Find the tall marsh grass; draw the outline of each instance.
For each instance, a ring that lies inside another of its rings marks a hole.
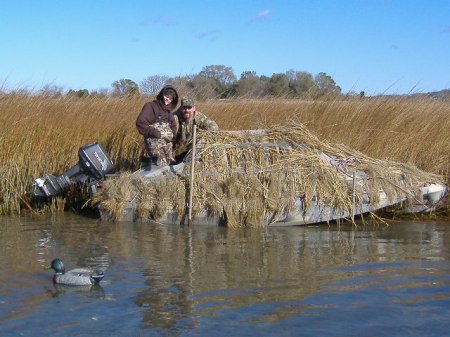
[[[144,152],[142,141],[135,128],[135,119],[142,106],[148,99],[140,97],[130,97],[116,98],[108,97],[77,99],[73,98],[48,98],[37,96],[14,94],[0,94],[0,214],[20,213],[24,210],[42,211],[63,209],[69,206],[80,205],[87,200],[80,190],[70,191],[60,198],[44,202],[31,197],[31,185],[34,179],[46,173],[59,174],[78,162],[77,151],[80,146],[98,141],[107,149],[118,170],[133,170],[139,167],[139,156]],[[214,119],[222,129],[246,129],[263,128],[273,124],[303,123],[316,135],[331,142],[344,144],[372,157],[410,163],[423,170],[442,175],[449,183],[450,152],[450,102],[414,99],[409,97],[396,98],[375,98],[326,101],[309,101],[278,99],[268,100],[226,100],[198,102],[197,109]]]

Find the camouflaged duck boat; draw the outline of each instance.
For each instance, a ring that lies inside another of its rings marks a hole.
[[[185,223],[189,208],[193,225],[199,224],[236,226],[284,226],[313,224],[334,221],[352,221],[357,216],[389,209],[407,213],[428,212],[436,209],[442,202],[448,190],[437,175],[424,172],[411,165],[371,158],[341,145],[333,144],[320,140],[301,125],[295,125],[289,128],[281,127],[265,130],[199,132],[195,161],[190,153],[183,162],[175,165],[158,168],[145,168],[133,173],[122,173],[105,181],[92,197],[92,201],[98,204],[102,221],[135,221],[169,223]]]

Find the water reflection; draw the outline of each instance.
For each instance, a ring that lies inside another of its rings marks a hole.
[[[283,331],[296,331],[300,321],[306,327],[311,327],[309,320],[313,315],[315,323],[326,318],[339,325],[339,319],[344,320],[343,312],[371,321],[376,314],[372,310],[388,312],[386,306],[408,313],[409,308],[420,305],[427,314],[426,301],[431,299],[438,308],[450,298],[448,277],[449,263],[448,243],[450,231],[446,223],[432,222],[395,223],[390,226],[364,227],[329,226],[231,230],[220,227],[186,227],[136,223],[110,224],[68,214],[59,216],[35,219],[7,217],[0,219],[0,321],[4,322],[0,332],[10,332],[17,328],[29,333],[41,331],[33,322],[49,322],[53,314],[62,317],[62,322],[52,328],[52,333],[64,335],[75,333],[80,326],[108,331],[113,335],[131,335],[150,330],[159,334],[176,335],[187,330],[195,330],[197,334],[211,334],[218,325],[231,324],[240,329],[270,324],[273,330],[264,330],[265,334],[276,335]],[[101,287],[71,287],[52,284],[52,273],[43,269],[56,257],[63,259],[68,269],[82,267],[104,271],[105,277]],[[379,321],[373,321],[371,326],[379,326]],[[405,325],[413,324],[404,320]],[[346,330],[343,325],[342,336]]]
[[[53,288],[48,289],[50,296],[54,297],[58,297],[63,296],[68,294],[72,295],[76,295],[88,297],[93,297],[101,299],[105,299],[105,293],[103,288],[99,285],[72,286],[68,285],[60,284],[53,284]]]

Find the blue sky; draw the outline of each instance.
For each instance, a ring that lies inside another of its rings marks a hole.
[[[344,92],[365,90],[367,95],[435,91],[450,88],[450,0],[294,0],[250,1],[242,0],[208,1],[81,0],[77,1],[54,0],[2,1],[0,12],[0,88],[7,89],[29,88],[34,89],[47,85],[56,85],[67,90],[111,88],[111,83],[120,79],[130,79],[138,83],[150,75],[178,76],[198,73],[206,65],[224,65],[232,68],[238,79],[243,71],[254,71],[259,75],[270,76],[274,73],[283,73],[291,69],[316,74],[323,71],[331,76]]]

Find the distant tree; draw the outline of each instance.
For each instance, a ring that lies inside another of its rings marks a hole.
[[[102,88],[100,89],[92,90],[90,93],[90,97],[102,98],[107,97],[110,95],[110,90],[107,88]]]
[[[77,96],[81,98],[84,97],[88,97],[89,95],[89,91],[86,89],[81,89],[77,91],[76,94]]]
[[[178,76],[171,78],[168,79],[166,83],[167,84],[173,85],[177,90],[181,97],[182,96],[188,95],[192,96],[195,96],[192,89],[193,89],[194,85],[193,85],[192,81],[195,76],[196,75],[186,75],[182,76]]]
[[[296,80],[296,74],[297,72],[295,70],[291,69],[285,72],[285,73],[287,77],[288,77],[290,81],[292,81]]]
[[[207,78],[211,78],[215,80],[220,83],[226,84],[230,84],[235,81],[236,81],[236,77],[233,72],[233,70],[231,67],[227,67],[223,65],[211,65],[207,66],[204,66],[200,72],[199,75]]]
[[[63,89],[62,87],[50,84],[46,84],[39,90],[37,94],[40,96],[47,97],[49,98],[52,97],[54,98],[61,97],[63,93]]]
[[[289,79],[287,75],[285,74],[277,73],[272,75],[267,85],[268,94],[279,97],[285,96],[288,94],[289,90]]]
[[[217,86],[218,84],[216,80],[212,78],[205,77],[200,75],[196,75],[190,82],[191,87],[192,85],[192,90],[195,94],[196,97],[203,99],[211,98],[215,98],[218,96],[217,93]]]
[[[259,76],[257,76],[255,71],[245,71],[241,73],[240,79],[236,82],[235,87],[235,91],[236,95],[241,96],[254,97],[261,96],[262,88]]]
[[[269,77],[265,75],[261,75],[260,77],[260,81],[261,85],[266,86],[267,86],[270,80],[270,77]]]
[[[315,84],[314,80],[313,75],[307,72],[290,70],[285,74],[288,76],[289,80],[290,95],[294,97],[305,98],[309,97],[315,88]]]
[[[319,72],[314,78],[314,80],[316,87],[316,92],[315,96],[316,98],[324,96],[335,96],[340,94],[341,93],[341,89],[330,76],[323,72]]]
[[[81,89],[76,91],[71,89],[66,93],[67,98],[68,97],[76,97],[81,98],[88,97],[89,95],[89,91],[86,89]]]
[[[275,73],[270,77],[264,75],[258,76],[255,71],[245,71],[241,73],[239,80],[237,80],[232,68],[221,65],[209,65],[203,67],[201,71],[197,74],[185,75],[172,78],[165,75],[155,75],[149,76],[142,81],[139,86],[133,81],[126,79],[113,82],[111,95],[115,96],[139,93],[146,95],[156,95],[164,85],[170,84],[175,86],[181,95],[190,95],[200,99],[215,98],[225,98],[234,96],[257,97],[268,95],[280,97],[315,98],[340,95],[341,89],[330,76],[322,72],[314,76],[310,73],[291,69],[283,73]]]
[[[72,89],[71,89],[67,91],[66,96],[69,97],[76,97],[76,91]]]
[[[140,93],[139,92],[138,85],[133,81],[129,79],[120,79],[120,80],[113,82],[111,85],[113,89],[112,94],[114,96],[131,95]]]
[[[161,89],[167,83],[170,78],[168,76],[164,75],[151,75],[153,76],[149,76],[140,82],[139,86],[139,90],[141,94],[148,95],[156,95]]]
[[[255,71],[243,71],[240,76],[240,80],[251,80],[249,81],[255,80],[259,82],[259,75],[258,77]]]
[[[235,76],[231,67],[227,67],[222,65],[211,65],[203,67],[198,76],[208,79],[214,80],[215,84],[214,86],[215,96],[221,98],[225,98],[230,96],[234,93],[234,88],[233,84],[236,80],[236,76]]]
[[[261,75],[259,78],[260,86],[260,91],[261,89],[259,96],[262,97],[268,95],[270,95],[269,88],[270,77],[269,77],[265,75]]]

